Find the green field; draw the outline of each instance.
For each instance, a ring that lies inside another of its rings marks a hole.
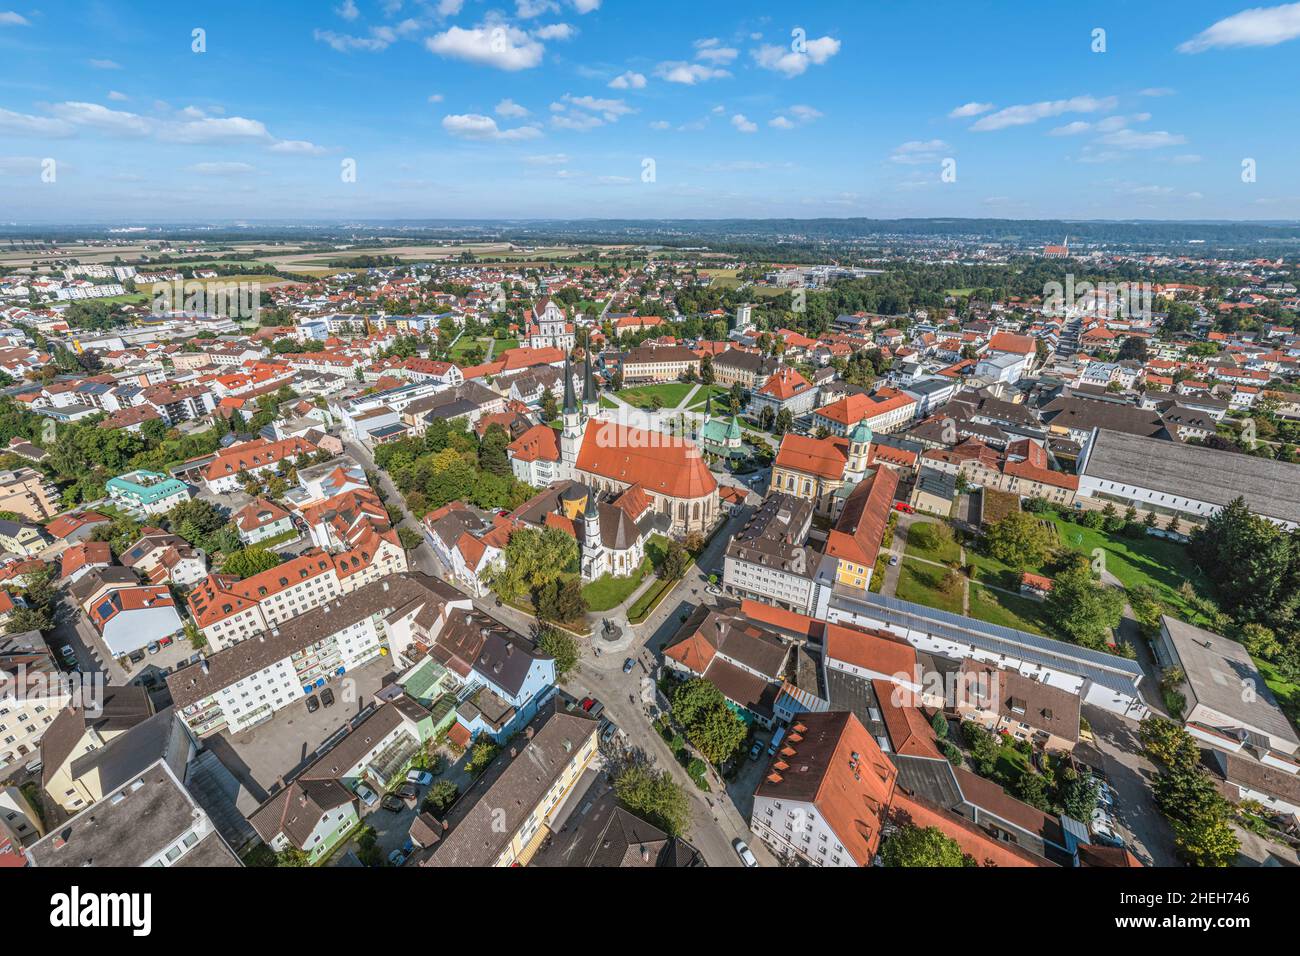
[[[706,386],[702,385],[688,407],[689,410],[702,412],[708,397],[713,396],[713,410],[715,414],[722,414],[728,406],[730,389],[722,386]]]
[[[643,409],[651,408],[651,396],[658,396],[663,402],[662,408],[675,408],[689,393],[694,386],[693,383],[675,382],[630,387],[616,393],[619,398],[630,404]]]
[[[648,554],[634,574],[621,577],[616,577],[606,574],[584,586],[581,590],[591,612],[600,612],[611,610],[624,602],[645,580],[653,570],[653,562]]]
[[[984,622],[1051,636],[1043,618],[1041,603],[1031,599],[994,590],[972,581],[969,594],[969,616]]]
[[[1144,535],[1137,539],[1090,529],[1053,515],[1050,519],[1056,524],[1062,545],[1092,555],[1095,549],[1101,548],[1104,554],[1105,568],[1127,588],[1148,585],[1163,602],[1179,615],[1191,619],[1194,613],[1179,592],[1184,582],[1190,581],[1198,593],[1209,594],[1212,590],[1191,562],[1184,545]]]
[[[952,538],[938,541],[937,545],[931,548],[923,547],[919,540],[915,540],[911,532],[918,527],[931,526],[938,526],[936,522],[924,521],[919,521],[912,524],[908,530],[906,549],[905,553],[909,556],[946,564],[959,561],[961,554],[960,545]]]
[[[905,558],[902,562],[895,596],[901,600],[925,605],[958,614],[962,613],[962,596],[959,589],[950,596],[940,591],[940,584],[948,572],[943,568],[911,559]]]

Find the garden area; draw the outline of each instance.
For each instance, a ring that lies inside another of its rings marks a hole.
[[[928,606],[958,614],[962,614],[964,578],[957,572],[910,558],[906,558],[902,561],[895,595],[898,599]]]
[[[906,555],[947,565],[961,560],[961,549],[949,525],[931,521],[916,521],[907,530]]]
[[[1049,624],[1042,612],[1042,603],[1032,599],[995,590],[972,581],[970,585],[968,615],[984,622],[1048,636]]]
[[[638,408],[653,410],[661,408],[676,408],[696,385],[688,382],[667,382],[651,385],[637,386],[626,388],[616,393],[621,400]]]

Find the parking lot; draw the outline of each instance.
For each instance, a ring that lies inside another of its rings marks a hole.
[[[237,779],[261,800],[276,791],[314,759],[318,749],[370,704],[375,693],[393,676],[389,657],[381,657],[329,683],[336,699],[334,705],[309,712],[305,699],[296,701],[279,711],[269,720],[250,729],[235,733],[224,730],[205,741]]]

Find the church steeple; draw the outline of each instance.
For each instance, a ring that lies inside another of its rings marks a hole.
[[[704,412],[704,420],[706,424],[710,421],[712,412],[711,405],[712,392],[710,391],[706,396],[706,402]]]
[[[584,435],[584,428],[574,391],[570,359],[566,356],[564,368],[564,387],[563,424],[560,440],[561,459],[559,463],[559,478],[570,478],[574,476],[579,449]]]
[[[573,386],[571,365],[569,357],[566,354],[564,369],[564,398],[563,411],[567,419],[569,413],[577,413],[578,409]]]
[[[583,413],[588,418],[593,418],[597,414],[599,401],[594,380],[593,366],[589,345],[585,359],[584,368],[583,403]]]

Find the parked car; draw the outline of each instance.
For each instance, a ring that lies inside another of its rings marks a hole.
[[[402,849],[395,849],[388,855],[388,861],[391,866],[401,866],[405,863],[407,856]]]
[[[601,738],[603,742],[607,743],[615,736],[618,731],[617,726],[611,721],[606,721],[606,724],[603,731],[602,730]]]
[[[366,807],[374,807],[379,800],[377,794],[365,784],[358,784],[355,790],[356,794]]]
[[[419,795],[419,788],[413,783],[403,783],[397,792],[398,796],[407,801],[413,801],[418,799]]]
[[[402,799],[394,794],[389,794],[384,796],[381,802],[382,808],[390,812],[399,813],[406,809],[406,805]]]
[[[156,642],[152,642],[147,645],[147,650],[150,655],[154,655],[158,653],[160,649],[160,645]]]
[[[158,642],[159,647],[162,648],[170,646],[174,643],[174,636],[168,636],[160,639]]]
[[[622,670],[624,674],[630,673],[633,669],[635,665],[635,658],[629,657],[625,659]]]
[[[710,584],[705,589],[706,593],[713,595],[721,595],[723,591],[722,587],[716,584]]]
[[[898,554],[891,554],[888,563],[891,566],[897,566],[900,560]]]
[[[901,502],[895,502],[894,507],[895,510],[906,514],[911,514],[915,513],[915,508],[909,504],[899,501]]]
[[[331,689],[327,687],[320,692],[320,700],[323,707],[331,707],[335,702],[335,697]]]
[[[65,644],[59,649],[59,653],[64,660],[70,662],[76,661],[76,653],[71,645]]]
[[[1097,795],[1099,804],[1108,810],[1114,809],[1115,801],[1114,791],[1103,781],[1098,780],[1098,790]]]
[[[744,841],[737,837],[732,844],[733,848],[746,868],[758,867],[758,863],[752,852]]]
[[[433,776],[430,772],[416,769],[411,769],[406,775],[407,782],[418,785],[427,785],[431,784],[433,780]]]
[[[314,713],[319,710],[320,704],[315,694],[307,696],[306,701],[306,705],[309,713]]]
[[[762,741],[756,739],[752,745],[749,752],[749,758],[752,760],[758,760],[762,754],[763,750],[763,745]]]

